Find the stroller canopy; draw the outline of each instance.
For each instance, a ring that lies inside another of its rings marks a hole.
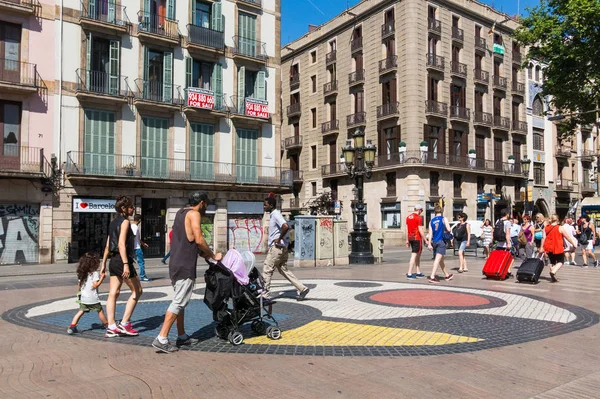
[[[222,264],[232,272],[235,278],[239,284],[243,285],[247,285],[249,282],[249,278],[244,259],[240,252],[235,249],[230,249],[226,254],[222,260]]]

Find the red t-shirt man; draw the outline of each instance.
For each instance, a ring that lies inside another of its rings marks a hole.
[[[411,213],[406,219],[407,233],[407,242],[410,246],[413,253],[420,253],[422,250],[422,237],[419,229],[423,224],[421,215],[423,211],[422,205],[417,204],[415,207],[415,212]]]

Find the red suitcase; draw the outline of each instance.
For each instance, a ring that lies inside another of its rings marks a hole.
[[[484,265],[482,272],[488,279],[492,279],[503,280],[507,278],[510,269],[513,263],[514,259],[510,251],[501,249],[497,249],[492,251],[489,256]]]

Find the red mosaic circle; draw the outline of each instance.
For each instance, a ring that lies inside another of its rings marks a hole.
[[[486,298],[477,295],[439,290],[413,289],[399,290],[381,292],[370,296],[371,300],[377,302],[393,305],[417,307],[429,307],[433,308],[446,307],[473,307],[489,305],[490,301]]]

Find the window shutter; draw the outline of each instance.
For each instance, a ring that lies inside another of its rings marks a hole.
[[[238,103],[237,105],[238,109],[238,113],[245,113],[245,107],[244,109],[245,101],[245,67],[240,67],[238,70],[238,88],[237,92],[238,96]]]
[[[113,1],[109,1],[108,4],[108,22],[113,23],[115,23],[115,2]]]
[[[113,95],[120,95],[120,81],[119,77],[120,65],[120,42],[117,40],[110,40],[109,63],[109,92]]]
[[[196,7],[197,5],[196,0],[192,0],[192,25],[199,25],[201,24],[197,23],[197,16]]]
[[[397,83],[396,79],[392,79],[390,82],[390,89],[391,93],[390,97],[391,99],[391,103],[396,103],[397,99]]]
[[[172,102],[173,91],[172,82],[172,75],[173,53],[171,52],[164,52],[163,57],[163,102]]]
[[[212,4],[212,11],[211,9],[212,17],[212,29],[221,32],[223,31],[222,12],[222,5],[220,1],[219,1]]]
[[[86,87],[89,91],[90,87],[90,80],[91,58],[92,38],[92,34],[93,33],[89,32],[86,35],[86,63],[85,80]]]
[[[193,87],[192,84],[192,73],[193,59],[190,57],[185,57],[186,75],[186,84],[185,88]]]
[[[91,18],[95,18],[96,16],[96,1],[94,0],[88,0],[88,17]]]
[[[266,100],[266,72],[264,71],[258,71],[257,74],[255,90],[255,94],[257,99],[262,100]]]
[[[223,95],[222,82],[222,65],[218,62],[213,65],[212,81],[211,84],[215,97],[215,109],[219,110],[222,109],[222,99]]]
[[[167,13],[167,19],[173,20],[175,19],[174,6],[174,0],[168,0],[166,1]]]

